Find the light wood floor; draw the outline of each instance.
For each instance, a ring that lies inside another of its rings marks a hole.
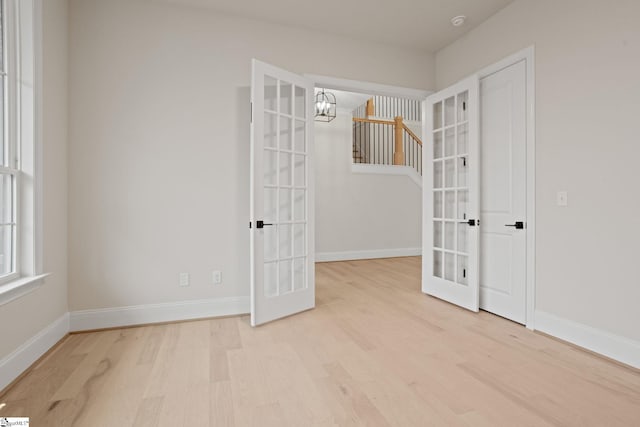
[[[315,425],[424,426],[640,426],[640,374],[487,313],[474,314],[419,293],[420,258],[396,259],[317,264],[317,309],[257,328],[250,328],[247,316],[132,328],[71,335],[0,399],[6,406],[0,410],[0,416],[29,416],[33,426],[311,426]]]

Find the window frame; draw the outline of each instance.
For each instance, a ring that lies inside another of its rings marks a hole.
[[[5,134],[8,139],[11,163],[7,166],[0,165],[3,171],[8,171],[15,176],[13,198],[14,227],[15,239],[13,262],[15,267],[12,274],[3,276],[0,280],[0,307],[33,291],[43,284],[48,274],[43,274],[43,197],[42,102],[42,44],[43,40],[42,23],[43,0],[0,0],[4,8],[3,18],[5,23],[3,27],[5,49],[3,55],[9,60],[5,62],[7,99]]]
[[[20,119],[19,108],[19,89],[18,85],[19,61],[19,32],[17,3],[12,0],[0,0],[2,27],[2,66],[0,70],[0,75],[2,76],[3,96],[1,101],[3,105],[3,164],[0,164],[0,174],[12,176],[11,189],[11,221],[5,224],[12,225],[11,234],[11,272],[0,277],[0,286],[20,278],[21,272],[21,216],[20,207],[21,199],[20,195],[22,189],[21,180],[20,145],[19,123]]]

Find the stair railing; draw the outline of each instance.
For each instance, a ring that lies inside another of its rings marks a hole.
[[[412,166],[418,173],[422,174],[422,142],[418,136],[405,125],[403,117],[397,116],[393,121],[355,117],[353,117],[353,163],[361,163],[403,166]]]

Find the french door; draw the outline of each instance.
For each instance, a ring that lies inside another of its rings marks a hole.
[[[423,140],[432,142],[431,149],[423,150],[425,170],[423,177],[423,275],[422,282],[423,292],[473,311],[479,311],[479,182],[480,165],[479,148],[479,84],[477,76],[472,76],[428,98],[424,103],[425,124]]]
[[[313,177],[313,108],[314,90],[312,82],[298,75],[253,59],[252,67],[251,177],[250,225],[251,241],[251,324],[255,326],[315,307],[314,239]]]

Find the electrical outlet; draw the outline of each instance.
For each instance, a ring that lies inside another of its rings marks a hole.
[[[179,285],[180,287],[184,287],[189,286],[189,273],[180,273],[179,278]]]
[[[214,285],[217,285],[222,283],[222,278],[221,271],[215,270],[217,271],[213,271],[212,276],[212,281]]]
[[[566,191],[558,191],[557,194],[557,206],[565,207],[568,206],[568,195]]]

